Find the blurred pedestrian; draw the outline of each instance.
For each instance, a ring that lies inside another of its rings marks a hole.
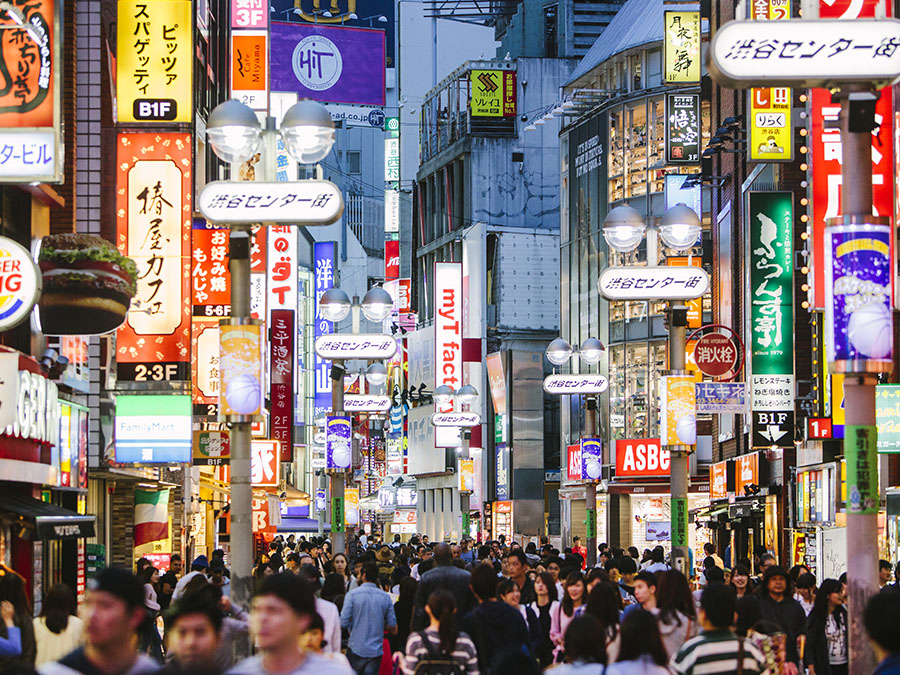
[[[399,581],[398,598],[394,605],[395,616],[397,620],[398,632],[391,640],[393,652],[404,652],[411,629],[415,598],[419,582],[407,575]]]
[[[224,671],[220,665],[218,657],[223,623],[223,615],[212,594],[203,592],[186,595],[172,605],[166,616],[169,629],[167,633],[167,662],[159,675],[221,675]]]
[[[33,619],[33,625],[36,644],[36,652],[35,667],[60,659],[84,644],[84,622],[77,615],[77,601],[74,591],[65,584],[56,584],[50,588],[43,601],[40,616]]]
[[[474,599],[470,588],[471,576],[469,572],[456,567],[452,564],[452,553],[449,546],[444,543],[438,543],[434,549],[434,567],[421,575],[416,593],[412,626],[412,630],[422,630],[428,623],[428,619],[425,609],[426,603],[432,592],[439,589],[447,589],[453,594],[457,611],[463,616],[468,613],[474,604]]]
[[[586,601],[586,585],[580,572],[572,572],[566,579],[565,588],[562,600],[555,614],[551,616],[551,638],[556,646],[554,652],[554,662],[560,662],[564,654],[564,637],[566,629],[573,618],[583,612]]]
[[[527,605],[521,604],[521,593],[517,583],[511,579],[503,579],[498,583],[497,594],[499,599],[518,611],[525,622],[529,637],[529,651],[536,656],[541,640],[540,625],[536,613]]]
[[[900,675],[900,591],[890,589],[872,596],[869,600],[864,611],[864,625],[879,664],[872,675]]]
[[[661,636],[666,649],[667,657],[673,656],[687,640],[695,636],[697,632],[697,625],[694,604],[687,578],[678,570],[672,569],[658,574],[656,601],[658,610],[657,619]]]
[[[340,644],[336,650],[328,642],[325,638],[325,625],[321,616],[314,614],[309,627],[303,635],[301,642],[304,649],[320,656],[346,668],[348,671],[352,670],[346,657],[340,650]]]
[[[800,655],[803,651],[803,642],[805,641],[806,615],[799,603],[794,599],[788,575],[783,568],[775,564],[767,565],[763,576],[760,600],[762,618],[778,624],[787,636],[787,661],[785,671],[788,675],[800,672]]]
[[[167,610],[171,602],[172,596],[178,581],[178,576],[181,572],[182,568],[182,558],[177,554],[173,554],[170,558],[169,566],[166,572],[160,578],[158,589],[158,600],[162,611]]]
[[[21,653],[15,656],[0,657],[0,672],[11,666],[22,666],[28,668],[34,668],[36,653],[36,646],[31,605],[26,589],[24,578],[15,572],[9,572],[0,577],[0,601],[7,601],[12,604],[14,611],[13,623],[19,629],[21,641]],[[6,631],[6,626],[0,626],[0,630]],[[0,637],[10,637],[0,632]]]
[[[549,572],[540,572],[535,580],[534,585],[536,600],[529,606],[536,615],[538,620],[540,635],[535,655],[538,659],[543,669],[552,664],[554,644],[550,636],[551,624],[551,617],[559,605],[556,586],[552,576]]]
[[[623,617],[620,633],[621,641],[616,662],[607,668],[606,675],[669,675],[668,662],[669,661],[656,618],[651,612],[640,608],[635,608]]]
[[[602,627],[602,633],[609,664],[617,659],[620,647],[620,617],[623,608],[621,596],[616,586],[610,583],[599,583],[590,593],[584,613],[591,615],[598,619]]]
[[[158,569],[151,564],[144,567],[142,576],[145,613],[145,617],[141,629],[141,637],[140,650],[146,653],[158,663],[162,663],[163,656],[162,651],[162,640],[159,633],[156,620],[159,614],[160,606],[158,602],[156,589],[159,578]]]
[[[454,596],[451,592],[445,589],[438,589],[430,594],[425,609],[429,622],[425,629],[411,633],[406,644],[402,661],[402,671],[408,675],[414,675],[420,663],[434,659],[448,660],[456,665],[455,673],[466,673],[470,675],[479,675],[478,655],[474,644],[467,634],[457,631],[455,616],[457,611]]]
[[[597,639],[597,635],[604,629],[595,617],[586,614],[575,618],[568,624],[565,635],[566,652],[564,664],[556,667],[549,671],[556,675],[602,675],[607,661],[607,654],[602,641]]]
[[[807,618],[806,631],[806,645],[804,651],[804,659],[809,675],[845,675],[848,671],[848,617],[844,602],[843,584],[834,579],[825,579],[821,585],[813,607]]]
[[[346,595],[343,609],[340,615],[342,628],[348,631],[350,635],[348,643],[347,657],[354,671],[359,675],[377,675],[384,650],[384,631],[394,635],[398,629],[392,601],[388,594],[377,587],[378,575],[378,566],[372,561],[363,566],[360,578],[361,585]]]

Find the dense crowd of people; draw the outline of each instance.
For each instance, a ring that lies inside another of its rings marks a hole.
[[[848,671],[848,621],[845,579],[825,579],[820,585],[803,565],[785,571],[770,554],[755,561],[739,560],[730,568],[710,545],[694,580],[669,567],[662,547],[643,552],[600,545],[598,565],[588,570],[579,540],[562,552],[547,544],[490,541],[478,547],[468,540],[452,544],[414,537],[408,542],[354,541],[353,556],[331,552],[327,539],[276,537],[254,568],[254,596],[249,613],[230,602],[230,577],[222,550],[196,557],[185,574],[177,555],[164,575],[145,558],[138,561],[136,572],[113,567],[102,570],[92,580],[81,608],[70,588],[60,584],[47,591],[39,617],[32,619],[21,578],[9,573],[0,578],[0,673],[57,675],[230,674],[350,675],[536,675],[551,669],[558,675],[690,675],[729,673],[780,675],[840,675]],[[900,570],[881,560],[881,590],[865,608],[865,624],[879,663],[876,674],[900,674]],[[235,660],[235,642],[249,639],[254,656]]]

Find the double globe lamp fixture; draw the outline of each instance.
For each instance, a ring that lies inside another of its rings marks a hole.
[[[556,366],[560,366],[566,363],[572,356],[575,352],[570,344],[563,338],[556,338],[549,345],[546,351],[547,359]],[[580,358],[585,364],[594,365],[598,363],[602,357],[605,348],[602,342],[596,338],[590,337],[585,339],[577,353]]]
[[[435,403],[440,406],[444,406],[449,404],[456,398],[462,405],[470,405],[476,401],[478,396],[478,391],[473,385],[463,385],[457,391],[447,385],[439,385],[434,390],[432,396]]]
[[[649,229],[641,213],[632,207],[623,204],[611,210],[604,221],[602,233],[610,248],[625,255],[637,249]],[[658,227],[659,236],[668,248],[678,251],[688,250],[694,246],[703,230],[699,216],[687,205],[679,203],[667,210]]]
[[[331,322],[340,322],[348,316],[352,308],[356,306],[360,307],[367,319],[374,322],[383,321],[389,317],[393,308],[393,301],[389,293],[381,287],[373,287],[364,296],[362,302],[356,305],[344,291],[338,288],[332,288],[324,291],[319,300],[319,308],[323,317]]]

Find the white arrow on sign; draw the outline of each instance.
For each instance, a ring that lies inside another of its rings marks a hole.
[[[380,360],[392,357],[396,351],[397,345],[394,336],[383,334],[338,334],[321,335],[315,340],[314,349],[316,354],[324,360],[342,359],[346,360],[353,359]]]
[[[858,19],[853,21],[835,20],[730,21],[717,30],[710,44],[707,61],[710,74],[720,84],[733,88],[784,86],[804,88],[837,86],[860,81],[876,89],[890,85],[900,77],[900,22],[896,19]]]
[[[387,411],[391,406],[391,401],[390,397],[381,395],[376,396],[364,395],[345,395],[343,401],[343,410],[346,412],[378,412]]]
[[[709,276],[703,268],[695,267],[646,266],[648,267],[609,267],[601,273],[598,283],[598,289],[601,295],[608,300],[689,300],[701,297],[709,290]]]
[[[208,183],[201,192],[198,201],[200,211],[210,222],[224,224],[251,224],[260,223],[293,224],[310,226],[331,224],[339,219],[344,209],[344,203],[340,190],[334,183],[324,180],[302,180],[293,182],[219,181]]]
[[[440,427],[473,427],[480,424],[480,414],[473,412],[451,412],[447,413],[436,413],[432,415],[431,419],[433,426]]]
[[[606,377],[594,374],[574,375],[553,374],[546,377],[543,382],[543,388],[545,392],[558,395],[573,394],[600,394],[608,389],[608,381]]]
[[[780,426],[776,425],[768,425],[765,431],[759,433],[760,435],[773,443],[777,443],[778,440],[788,433],[786,430],[782,430]]]

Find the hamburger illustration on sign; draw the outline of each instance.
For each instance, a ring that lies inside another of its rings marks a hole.
[[[43,284],[43,292],[39,302],[40,316],[43,333],[51,335],[97,335],[112,332],[124,323],[132,298],[136,291],[137,269],[133,260],[122,255],[113,244],[98,236],[87,234],[66,233],[45,237],[42,241],[39,258]]]

